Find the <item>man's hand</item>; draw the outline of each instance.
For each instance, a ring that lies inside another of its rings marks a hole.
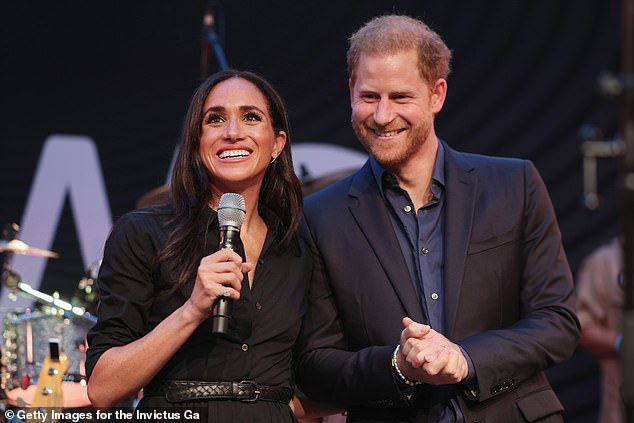
[[[460,348],[429,326],[418,323],[407,317],[402,320],[405,328],[402,332],[400,340],[400,353],[397,357],[397,362],[400,370],[407,378],[434,385],[458,383],[466,378],[468,374],[468,364]]]

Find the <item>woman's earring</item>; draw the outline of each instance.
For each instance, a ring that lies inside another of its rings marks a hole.
[[[273,157],[272,158],[270,162],[270,164],[273,164],[275,161],[277,157],[275,156]]]

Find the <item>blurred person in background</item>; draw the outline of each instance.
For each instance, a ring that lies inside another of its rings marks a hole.
[[[624,404],[621,393],[623,376],[618,353],[621,339],[624,304],[623,273],[624,263],[622,238],[614,238],[611,242],[599,247],[584,259],[577,274],[576,286],[577,302],[577,312],[582,328],[582,334],[578,345],[594,354],[598,359],[601,375],[601,401],[599,423],[625,423],[626,417]]]

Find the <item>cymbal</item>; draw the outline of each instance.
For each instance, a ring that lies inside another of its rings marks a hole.
[[[348,168],[337,171],[315,178],[310,177],[310,174],[303,178],[302,183],[302,188],[303,196],[305,197],[322,189],[352,174],[358,170],[358,168]]]
[[[0,241],[0,252],[12,252],[18,254],[32,256],[46,257],[51,258],[58,258],[59,254],[54,252],[38,248],[32,247],[28,245],[22,241],[15,239],[8,242],[4,240]]]
[[[168,202],[170,197],[170,190],[169,185],[162,185],[149,191],[144,194],[138,199],[136,204],[136,208],[141,208],[164,204]]]

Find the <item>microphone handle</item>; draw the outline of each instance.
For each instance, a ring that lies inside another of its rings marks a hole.
[[[231,319],[232,309],[232,300],[222,297],[216,300],[212,308],[212,333],[216,335],[229,335],[229,324]]]
[[[231,299],[224,297],[219,297],[214,303],[212,310],[212,332],[214,335],[225,336],[229,336],[230,333],[229,324],[232,317],[232,306],[233,302]],[[231,226],[220,227],[220,249],[227,249],[234,250],[235,242],[239,237],[239,229]]]

